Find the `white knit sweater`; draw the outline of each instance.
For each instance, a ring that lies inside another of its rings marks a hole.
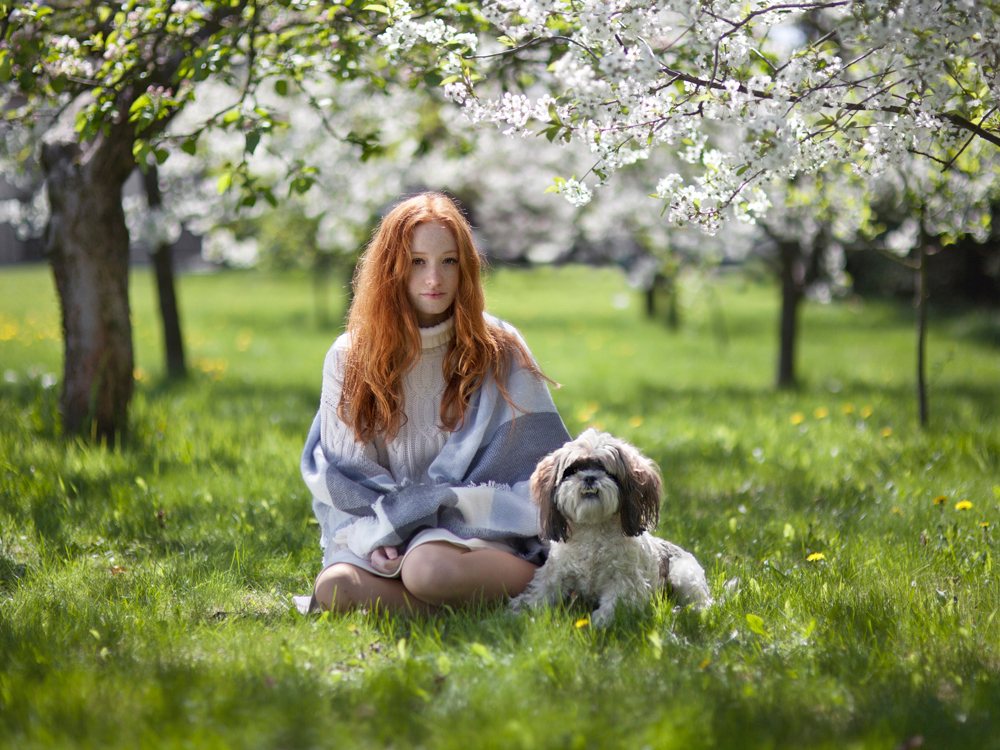
[[[440,425],[440,408],[446,384],[443,374],[443,362],[454,331],[454,319],[450,318],[437,326],[420,329],[422,344],[421,357],[403,377],[404,412],[407,418],[395,438],[387,443],[379,436],[369,445],[355,442],[352,428],[340,420],[337,413],[342,388],[343,366],[339,357],[328,357],[324,371],[322,403],[321,443],[328,454],[344,456],[361,453],[387,470],[398,484],[426,482],[428,468],[441,451],[450,434]]]

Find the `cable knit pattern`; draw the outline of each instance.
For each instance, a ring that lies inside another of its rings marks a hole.
[[[386,444],[382,438],[376,438],[373,443],[363,444],[356,442],[351,427],[340,420],[337,414],[343,383],[341,355],[350,345],[346,334],[330,351],[325,361],[322,395],[321,443],[328,454],[341,456],[351,465],[363,473],[370,473],[375,465],[389,471],[396,483],[412,483],[426,480],[427,468],[442,449],[450,434],[440,426],[440,407],[446,385],[443,375],[443,363],[454,329],[454,319],[450,318],[437,326],[420,330],[422,339],[422,355],[403,379],[404,408],[407,418],[395,439]]]
[[[443,363],[451,339],[454,334],[454,319],[450,318],[437,326],[420,330],[422,341],[422,355],[403,379],[404,411],[408,418],[395,438],[385,446],[388,457],[390,473],[398,483],[407,480],[413,482],[426,481],[427,468],[441,451],[450,434],[441,427],[440,410],[446,384],[443,374]]]

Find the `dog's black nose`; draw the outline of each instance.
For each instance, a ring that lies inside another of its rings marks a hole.
[[[590,489],[594,488],[597,484],[597,477],[593,475],[585,475],[583,478],[583,483],[585,488]]]

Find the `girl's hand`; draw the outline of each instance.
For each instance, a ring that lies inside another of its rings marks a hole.
[[[401,563],[401,559],[395,547],[387,546],[377,548],[372,552],[370,562],[373,568],[377,571],[384,574],[391,575],[397,571]]]

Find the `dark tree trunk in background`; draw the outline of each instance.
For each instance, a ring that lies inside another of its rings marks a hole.
[[[680,326],[680,318],[676,279],[676,274],[667,275],[662,273],[656,273],[650,287],[645,291],[646,307],[646,316],[653,319],[657,312],[657,298],[660,291],[665,290],[668,296],[666,321],[669,329],[676,332]]]
[[[782,297],[781,302],[779,340],[779,354],[776,384],[779,389],[795,388],[797,384],[796,369],[796,355],[798,328],[798,311],[803,295],[800,249],[797,243],[781,240],[778,244]]]
[[[183,379],[187,376],[186,360],[176,292],[172,260],[172,247],[168,244],[163,244],[156,248],[152,248],[151,257],[154,266],[163,333],[165,357],[168,379]],[[155,166],[151,166],[143,176],[148,205],[151,210],[162,206],[162,197],[158,182],[158,174]]]
[[[51,210],[46,236],[47,248],[60,300],[65,351],[64,374],[61,407],[65,432],[86,434],[112,444],[125,437],[129,404],[133,390],[133,354],[128,293],[129,241],[121,199],[122,186],[135,165],[132,153],[133,138],[126,127],[119,125],[113,126],[84,152],[74,143],[56,143],[43,145],[42,158]]]

